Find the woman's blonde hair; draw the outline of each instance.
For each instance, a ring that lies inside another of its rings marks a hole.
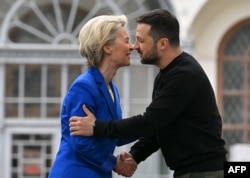
[[[101,60],[103,56],[103,46],[107,44],[111,44],[114,43],[116,37],[116,33],[118,29],[118,28],[123,27],[127,24],[127,19],[125,15],[102,15],[93,18],[88,21],[82,28],[79,34],[80,49],[80,53],[81,55],[86,57],[88,65],[94,67],[99,67]]]

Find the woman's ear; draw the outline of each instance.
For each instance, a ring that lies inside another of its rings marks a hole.
[[[103,46],[103,51],[107,54],[111,54],[112,53],[111,46],[107,44]]]

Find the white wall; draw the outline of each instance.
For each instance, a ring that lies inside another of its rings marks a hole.
[[[204,68],[215,90],[217,87],[217,70],[218,48],[221,40],[227,31],[235,24],[242,20],[250,17],[250,9],[249,11],[250,4],[250,0],[240,0],[236,1],[232,0],[221,0],[217,1],[209,0],[204,5],[197,14],[193,20],[190,27],[190,34],[194,39],[194,55]]]

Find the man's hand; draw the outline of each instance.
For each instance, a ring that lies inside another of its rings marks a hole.
[[[127,177],[131,177],[134,173],[137,168],[137,164],[134,160],[131,154],[130,154],[126,152],[121,153],[123,154],[118,155],[117,160],[117,162],[113,170],[119,175],[121,175]]]
[[[95,117],[88,109],[84,104],[83,107],[83,111],[85,112],[86,116],[84,117],[72,116],[69,121],[70,121],[70,125],[69,123],[71,134],[73,136],[79,135],[86,136],[92,136],[93,134],[93,125],[96,119]]]

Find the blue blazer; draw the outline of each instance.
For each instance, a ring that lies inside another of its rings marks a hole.
[[[135,139],[130,139],[124,140],[76,136],[70,136],[69,123],[70,116],[86,116],[82,109],[84,103],[99,120],[121,119],[122,115],[118,90],[114,83],[111,81],[111,85],[114,95],[114,103],[113,101],[103,77],[99,70],[94,68],[88,68],[86,72],[77,77],[69,89],[63,101],[61,115],[61,139],[60,146],[52,167],[50,171],[49,178],[112,178],[112,170],[116,163],[116,158],[113,154],[115,147],[135,141]]]

